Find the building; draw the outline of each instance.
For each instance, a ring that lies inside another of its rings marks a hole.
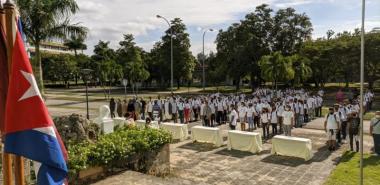
[[[70,51],[69,48],[62,43],[53,41],[48,41],[50,42],[42,42],[40,46],[40,49],[41,53],[54,54],[70,54],[74,55],[74,53],[71,49]],[[35,48],[33,45],[29,44],[27,44],[27,50],[30,54],[31,57],[35,55]]]

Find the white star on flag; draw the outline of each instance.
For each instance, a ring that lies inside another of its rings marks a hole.
[[[42,99],[37,83],[33,74],[20,70],[20,71],[25,78],[29,83],[31,85],[23,95],[18,101],[21,101],[31,97],[38,96]]]

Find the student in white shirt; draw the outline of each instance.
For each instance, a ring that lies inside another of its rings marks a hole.
[[[335,150],[336,148],[336,137],[337,131],[339,128],[338,119],[336,115],[335,113],[334,115],[334,110],[333,108],[329,108],[329,112],[326,116],[326,119],[324,123],[324,127],[328,137],[328,144],[329,150]]]
[[[285,111],[282,113],[283,121],[283,126],[284,132],[286,136],[291,136],[291,130],[294,125],[294,115],[293,110],[292,112],[289,105],[286,105]]]
[[[247,116],[248,128],[249,126],[248,130],[251,131],[254,129],[256,129],[256,127],[254,125],[254,116],[256,113],[256,112],[255,108],[254,108],[252,103],[249,103],[248,105],[247,112]]]
[[[233,104],[231,107],[231,109],[232,109],[230,117],[231,117],[231,121],[230,126],[231,130],[235,130],[236,128],[238,116],[238,114],[236,110],[236,108]]]
[[[270,118],[272,129],[272,136],[274,136],[278,134],[277,126],[278,124],[278,112],[276,108],[277,107],[273,105],[272,108],[271,116]]]
[[[244,102],[241,102],[241,105],[240,105],[238,110],[240,123],[241,125],[241,130],[244,131],[245,131],[246,116],[247,110],[247,109]]]
[[[260,120],[261,120],[261,124],[263,128],[263,138],[265,139],[269,139],[269,127],[271,116],[270,111],[269,113],[268,108],[263,108]]]

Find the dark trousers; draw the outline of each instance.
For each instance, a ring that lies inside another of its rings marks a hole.
[[[354,148],[353,147],[354,140],[354,136],[357,136],[355,135],[351,132],[349,131],[350,146],[350,148],[353,152]],[[356,152],[359,152],[359,141],[355,141],[355,146],[356,144],[355,149],[356,147]]]
[[[341,130],[337,130],[336,138],[337,142],[337,143],[341,143],[342,138],[341,135]]]
[[[207,118],[205,115],[204,120],[205,125],[203,126],[210,127],[210,120],[208,119]]]
[[[227,110],[224,110],[223,113],[223,118],[222,122],[225,123],[227,122]]]
[[[216,122],[220,125],[222,122],[223,115],[223,111],[217,111],[217,115]]]
[[[179,113],[180,123],[182,123],[183,125],[184,121],[184,111],[183,110],[179,110],[178,113]]]
[[[309,122],[309,118],[308,114],[305,114],[304,117],[304,122],[307,123]]]
[[[148,112],[148,114],[149,118],[153,119],[153,112]]]
[[[259,128],[260,126],[259,120],[260,120],[259,116],[254,116],[254,126],[255,128]]]
[[[343,121],[341,127],[341,129],[342,139],[345,140],[347,136],[347,121]]]
[[[271,124],[272,126],[272,135],[274,136],[278,134],[277,125],[277,123],[273,123]]]
[[[215,114],[211,114],[210,126],[213,127],[214,127],[215,118]]]
[[[230,128],[231,130],[235,130],[236,128],[236,126],[231,124],[230,123]]]
[[[375,153],[376,153],[380,155],[380,134],[373,134],[374,144],[374,149]]]
[[[262,123],[263,131],[263,137],[265,138],[269,138],[269,123]]]
[[[177,113],[172,113],[172,118],[174,123],[177,123]]]

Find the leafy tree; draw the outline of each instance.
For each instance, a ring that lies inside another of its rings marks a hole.
[[[78,24],[72,24],[69,18],[79,10],[78,6],[75,0],[18,0],[17,3],[19,10],[21,18],[23,21],[22,23],[23,29],[28,38],[29,41],[34,45],[36,54],[35,59],[34,70],[38,85],[40,89],[42,94],[44,93],[43,88],[43,79],[40,48],[41,42],[45,41],[52,38],[59,38],[66,39],[67,36],[72,35],[78,35],[82,36],[86,35],[87,28],[83,27]]]
[[[293,68],[292,67],[292,62],[293,61],[289,60],[289,57],[285,57],[279,52],[275,52],[270,55],[263,56],[260,61],[259,64],[262,70],[261,71],[261,75],[265,80],[274,82],[274,85],[277,90],[277,83],[282,81],[285,82],[294,78],[295,74],[295,72]]]
[[[85,39],[84,36],[75,35],[71,35],[70,38],[65,41],[64,45],[68,47],[69,49],[74,51],[75,56],[78,56],[77,52],[78,50],[82,50],[82,51],[87,49],[87,45],[83,43]]]
[[[78,70],[74,57],[70,55],[66,54],[61,54],[63,55],[48,55],[44,56],[42,60],[44,65],[44,69],[45,79],[54,82],[58,81],[62,81],[64,85],[68,88],[69,86],[69,81],[74,79],[75,74]],[[59,71],[59,73],[56,72]]]
[[[303,82],[307,80],[312,74],[312,69],[308,66],[310,65],[310,61],[308,58],[300,56],[301,55],[296,54],[288,57],[287,57],[291,63],[295,75],[294,76],[294,84],[297,86],[299,86],[303,84]]]

